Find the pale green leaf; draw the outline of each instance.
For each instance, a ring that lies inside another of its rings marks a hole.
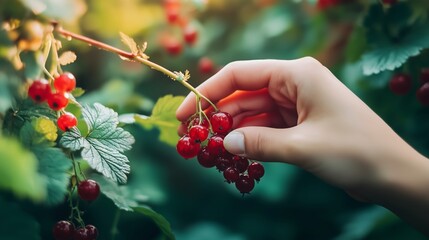
[[[147,206],[139,206],[134,208],[133,208],[135,212],[140,213],[152,219],[157,225],[163,233],[166,239],[172,240],[176,239],[173,233],[169,222],[160,214],[154,211],[154,210]]]
[[[38,164],[35,155],[23,148],[17,140],[0,136],[0,188],[13,192],[18,198],[29,198],[36,201],[40,201],[46,197],[45,183],[42,177],[38,173]]]
[[[151,130],[154,126],[160,130],[160,134],[159,139],[164,142],[170,145],[175,146],[178,140],[177,129],[180,123],[175,116],[176,111],[184,99],[184,96],[178,96],[166,95],[158,100],[153,109],[150,117],[138,115],[135,115],[136,122],[146,129]]]
[[[26,121],[24,125],[20,130],[20,138],[22,143],[27,146],[36,146],[34,145],[43,146],[54,146],[58,135],[57,132],[57,127],[53,121],[46,117],[37,117],[39,118],[34,118],[30,121]]]
[[[122,153],[126,150],[130,150],[135,138],[128,132],[117,126],[119,122],[117,113],[101,104],[96,103],[92,106],[83,106],[82,115],[88,126],[89,131],[87,135],[83,136],[78,129],[75,128],[65,133],[59,142],[66,148],[76,151],[82,149],[81,155],[83,159],[87,161],[91,167],[101,173],[105,176],[113,180],[121,183],[125,183],[127,179],[126,174],[130,173],[130,168],[128,158]]]

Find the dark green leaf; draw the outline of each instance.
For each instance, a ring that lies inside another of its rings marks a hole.
[[[0,215],[2,216],[0,219],[0,239],[5,240],[40,240],[40,227],[38,222],[31,216],[21,209],[17,203],[13,202],[9,202],[4,199],[0,197]]]
[[[182,102],[184,98],[183,96],[178,96],[166,95],[158,100],[153,109],[150,117],[138,115],[135,115],[135,121],[142,126],[147,129],[151,129],[156,126],[160,131],[160,140],[170,145],[175,146],[178,140],[177,129],[180,123],[176,120],[175,113],[177,109]]]
[[[61,145],[74,151],[82,149],[81,155],[83,159],[87,161],[91,167],[110,179],[124,184],[127,180],[127,175],[130,170],[128,158],[122,152],[130,149],[135,140],[131,134],[123,129],[117,126],[119,122],[117,113],[111,109],[107,108],[100,104],[96,103],[92,106],[84,106],[82,113],[84,120],[88,125],[89,133],[84,137],[77,128],[72,129],[64,134],[60,141]]]
[[[63,153],[61,149],[57,148],[37,147],[31,149],[36,155],[39,161],[39,173],[45,177],[47,189],[48,196],[45,202],[49,205],[57,204],[63,202],[66,194],[70,176],[68,172],[72,165],[71,160]]]
[[[142,214],[152,219],[158,226],[163,233],[166,238],[169,239],[173,240],[176,238],[175,237],[172,231],[170,224],[164,217],[147,206],[140,206],[134,208],[133,207],[134,211]]]

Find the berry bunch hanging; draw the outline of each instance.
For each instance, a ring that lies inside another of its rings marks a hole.
[[[229,153],[224,147],[223,142],[225,136],[232,130],[233,122],[232,116],[229,113],[218,110],[207,115],[202,111],[191,117],[187,124],[187,133],[180,138],[176,146],[177,152],[185,159],[196,157],[200,165],[206,168],[211,168],[215,167],[218,171],[223,173],[223,177],[227,183],[235,183],[235,186],[240,193],[245,194],[250,193],[253,189],[255,185],[255,181],[259,181],[265,172],[263,166],[257,162],[252,162],[247,158]]]
[[[410,74],[404,73],[397,73],[393,75],[389,82],[389,87],[392,92],[397,95],[404,95],[408,94],[411,90],[413,85],[413,80]],[[415,93],[417,100],[421,105],[425,106],[429,106],[429,68],[421,68],[420,72],[418,84],[419,86]]]

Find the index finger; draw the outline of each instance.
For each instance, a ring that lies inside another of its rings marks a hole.
[[[257,90],[268,87],[272,74],[276,72],[272,69],[277,67],[283,61],[275,60],[252,60],[248,61],[239,61],[233,62],[227,65],[214,75],[199,86],[197,88],[198,91],[209,99],[214,103],[228,96],[237,90]],[[191,92],[185,99],[178,109],[177,108],[176,116],[179,121],[184,121],[195,112],[196,105],[195,94]],[[204,101],[203,104],[203,108],[208,107],[208,103]]]

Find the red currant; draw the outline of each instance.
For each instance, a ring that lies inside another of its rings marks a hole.
[[[66,107],[68,103],[68,98],[67,93],[59,92],[52,94],[48,97],[47,101],[50,108],[56,111],[58,111]]]
[[[429,82],[428,82],[424,84],[417,90],[416,95],[416,96],[418,100],[422,105],[427,106],[429,105]]]
[[[409,92],[412,86],[412,81],[411,77],[407,74],[400,73],[393,76],[389,83],[390,90],[395,94],[400,95],[404,95]]]
[[[38,102],[42,102],[46,100],[50,95],[51,93],[51,89],[49,83],[46,79],[40,79],[42,80],[37,80],[33,82],[30,86],[28,90],[28,94],[34,101]]]
[[[201,148],[198,154],[197,159],[200,165],[207,168],[211,168],[215,166],[216,166],[217,162],[218,159],[214,156],[210,154],[207,147],[202,147],[204,148]]]
[[[244,194],[246,193],[250,193],[251,190],[253,190],[255,184],[253,179],[246,175],[241,175],[238,180],[236,180],[235,184],[236,188],[240,191],[240,193]]]
[[[392,5],[398,2],[396,1],[398,0],[382,0],[383,3],[388,5]]]
[[[180,41],[177,40],[173,38],[169,39],[164,43],[164,46],[167,52],[171,55],[179,55],[182,51],[183,47]]]
[[[235,166],[240,173],[241,173],[245,172],[248,168],[249,164],[249,162],[247,158],[235,155],[234,157],[233,155],[233,161],[235,162]]]
[[[212,60],[210,58],[206,57],[202,57],[199,61],[198,63],[199,71],[203,74],[210,74],[214,72],[214,64]]]
[[[166,0],[164,4],[165,9],[166,11],[166,15],[168,22],[172,24],[177,22],[179,20],[180,12],[180,1],[176,0]]]
[[[57,123],[58,127],[63,131],[67,131],[77,125],[77,119],[72,113],[66,112],[58,118]]]
[[[228,167],[223,173],[223,175],[226,181],[229,183],[237,181],[239,178],[239,171],[234,167]]]
[[[67,72],[58,76],[54,81],[54,86],[58,93],[59,92],[70,92],[75,89],[76,85],[76,80],[73,74]]]
[[[217,133],[224,134],[228,133],[232,128],[233,123],[233,119],[231,115],[229,113],[225,112],[216,112],[210,117],[210,121],[212,128],[213,132]]]
[[[189,25],[185,27],[184,30],[183,35],[184,33],[184,39],[187,44],[193,45],[196,41],[198,37],[198,33],[195,27],[191,25]]]
[[[186,159],[196,157],[200,149],[200,145],[201,144],[197,143],[190,138],[189,135],[183,135],[179,140],[176,146],[176,149],[179,154],[184,158]]]
[[[202,125],[195,125],[190,128],[188,133],[190,138],[196,142],[201,142],[205,141],[208,137],[209,133],[209,129],[206,127]]]
[[[96,181],[88,179],[88,180],[81,181],[78,186],[78,193],[80,197],[82,200],[91,201],[95,200],[99,195],[100,193],[100,187],[98,183]]]
[[[89,238],[89,239],[94,240],[96,240],[98,237],[98,231],[96,227],[92,225],[86,225],[85,228],[87,230],[87,234]]]
[[[423,84],[429,82],[429,68],[423,68],[422,70],[421,68],[420,77],[420,83]]]
[[[218,156],[224,154],[226,151],[223,145],[223,137],[219,135],[212,135],[208,140],[207,147],[210,154],[214,156]]]
[[[234,164],[233,159],[232,161],[232,156],[226,152],[227,153],[217,156],[217,162],[216,167],[219,171],[223,171],[228,168],[233,166]]]
[[[72,223],[68,221],[62,220],[63,221],[58,221],[54,226],[52,230],[52,233],[55,240],[72,240],[73,235],[74,231],[74,227]]]
[[[250,178],[255,179],[257,181],[259,181],[262,176],[264,175],[265,171],[263,165],[257,162],[252,162],[249,166],[247,171]]]
[[[75,230],[73,236],[73,240],[93,240],[89,238],[88,230],[85,228],[79,228]]]

